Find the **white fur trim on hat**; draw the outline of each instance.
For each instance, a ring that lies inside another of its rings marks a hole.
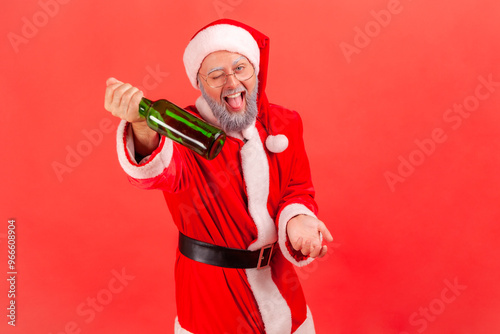
[[[269,135],[265,141],[267,149],[271,152],[276,153],[280,153],[284,151],[288,146],[288,139],[285,135],[279,134],[277,135]]]
[[[187,75],[194,88],[198,90],[197,74],[203,60],[211,53],[224,50],[241,54],[247,57],[255,68],[255,75],[259,74],[260,51],[257,43],[250,33],[243,28],[227,24],[219,24],[208,27],[197,34],[189,43],[185,50],[183,59]]]

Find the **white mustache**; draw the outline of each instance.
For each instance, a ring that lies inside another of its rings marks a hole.
[[[238,93],[243,92],[247,93],[247,89],[243,86],[239,86],[241,87],[237,87],[234,89],[227,90],[222,93],[222,98],[224,98],[229,95],[232,95]]]

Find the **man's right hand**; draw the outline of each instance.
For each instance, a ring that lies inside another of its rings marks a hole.
[[[145,118],[140,117],[139,111],[139,104],[143,96],[143,92],[127,83],[124,83],[114,78],[109,78],[106,82],[105,101],[104,105],[106,110],[110,112],[113,116],[118,117],[131,123],[134,136],[134,141],[135,153],[140,157],[144,157],[149,155],[158,147],[159,141],[159,135],[147,125]]]
[[[139,104],[144,94],[137,88],[127,83],[124,83],[114,78],[110,78],[106,81],[105,104],[105,109],[110,112],[113,116],[118,117],[131,123],[141,122],[145,122],[145,119],[140,117],[138,110]]]

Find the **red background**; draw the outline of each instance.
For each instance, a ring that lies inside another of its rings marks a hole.
[[[0,280],[0,333],[78,333],[123,333],[172,333],[175,314],[173,272],[176,232],[160,192],[137,190],[129,184],[115,154],[115,131],[118,121],[103,109],[105,81],[110,75],[144,88],[151,99],[165,97],[181,105],[192,104],[199,93],[192,89],[183,70],[182,55],[189,38],[203,25],[225,16],[250,24],[272,38],[267,95],[271,101],[299,111],[304,121],[306,142],[322,218],[336,237],[328,257],[300,272],[307,299],[314,316],[318,333],[496,333],[500,332],[499,193],[500,144],[499,129],[500,86],[479,89],[483,100],[474,99],[480,76],[500,82],[499,60],[500,4],[497,0],[423,1],[395,0],[359,1],[260,1],[238,0],[193,1],[75,1],[31,0],[4,2],[1,17],[1,62],[0,95],[3,107],[0,128],[1,166],[0,277],[7,276],[7,220],[14,217],[17,227],[17,328],[7,325],[8,288],[5,279]],[[93,320],[76,312],[79,305],[97,297],[107,302]],[[401,158],[419,164],[391,187],[386,179],[386,172],[397,174]],[[466,102],[473,111],[459,123],[445,121],[451,107]],[[118,293],[110,293],[108,286],[113,280],[113,270],[135,277]],[[443,135],[433,149],[429,142],[435,129],[442,129]],[[346,56],[341,49],[349,43],[358,50]],[[158,69],[163,74],[152,81],[148,69]],[[428,154],[420,153],[416,141],[426,142]],[[382,15],[387,8],[393,11],[390,18]],[[80,157],[68,157],[74,149]],[[364,39],[359,30],[370,33]],[[93,134],[93,144],[85,134]],[[449,286],[458,285],[454,293]]]

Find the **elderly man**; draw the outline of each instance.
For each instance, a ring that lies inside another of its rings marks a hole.
[[[308,161],[302,138],[302,121],[297,113],[269,103],[265,93],[269,47],[269,38],[254,29],[238,22],[224,19],[212,23],[200,30],[192,39],[185,50],[184,61],[187,74],[193,86],[202,92],[195,105],[186,108],[206,121],[223,129],[228,135],[221,153],[213,160],[206,160],[184,147],[152,131],[138,113],[138,105],[143,95],[138,89],[113,78],[108,79],[105,97],[105,108],[121,120],[117,136],[119,161],[133,184],[141,188],[162,190],[173,219],[180,232],[175,272],[177,311],[175,333],[314,333],[314,324],[293,265],[302,266],[327,253],[327,247],[322,241],[332,242],[332,237],[325,224],[316,218],[317,209]]]

